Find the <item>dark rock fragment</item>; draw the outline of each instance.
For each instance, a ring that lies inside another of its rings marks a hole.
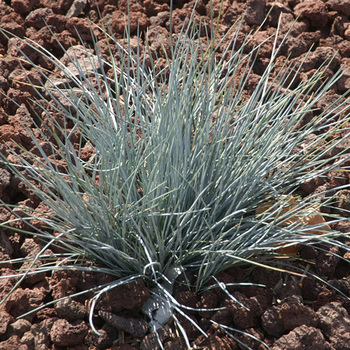
[[[318,319],[318,315],[311,309],[301,303],[296,299],[288,298],[280,305],[273,306],[264,312],[261,318],[263,327],[268,334],[278,337],[282,335],[285,331],[289,331],[294,329],[299,326],[304,325],[311,327],[317,327]]]
[[[72,346],[82,344],[84,339],[88,332],[88,327],[84,321],[77,321],[70,323],[64,319],[58,319],[53,325],[50,332],[50,337],[52,341],[55,345],[62,346]]]
[[[333,347],[337,350],[350,350],[350,317],[348,313],[344,307],[338,302],[333,302],[321,307],[317,312],[319,319],[319,327],[327,338]]]
[[[145,336],[148,330],[148,322],[142,319],[131,318],[127,318],[103,311],[99,311],[99,316],[109,324],[116,328],[124,331],[136,337],[141,338]]]
[[[305,325],[301,325],[301,326],[294,329],[294,330],[278,339],[270,350],[300,350],[304,349],[325,350],[332,350],[331,346],[325,339],[322,333],[319,329],[313,327],[309,327]]]
[[[312,26],[318,28],[325,27],[329,19],[329,15],[326,6],[324,2],[320,0],[307,0],[301,2],[295,6],[294,11],[295,16],[300,16],[300,18],[306,18],[310,20]]]

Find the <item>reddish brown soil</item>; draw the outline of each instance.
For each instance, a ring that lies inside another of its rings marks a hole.
[[[249,281],[265,284],[266,288],[251,287],[229,288],[230,292],[251,311],[240,307],[218,288],[199,295],[178,286],[175,292],[176,299],[187,306],[205,308],[226,306],[224,310],[213,312],[192,312],[191,317],[196,320],[207,333],[209,338],[203,337],[187,320],[182,321],[189,336],[198,349],[243,349],[244,347],[210,322],[210,320],[245,331],[264,341],[274,350],[296,350],[300,349],[327,350],[350,350],[350,300],[338,294],[331,288],[311,278],[301,280],[271,270],[242,268],[223,271],[217,278],[224,283]],[[19,315],[44,303],[108,281],[110,277],[63,271],[47,275],[43,274],[29,277],[0,308],[0,350],[53,349],[57,350],[118,349],[160,349],[153,334],[147,334],[147,324],[140,312],[140,308],[150,294],[142,281],[116,289],[104,296],[96,309],[95,324],[102,334],[99,338],[90,331],[87,315],[91,294],[78,298],[57,303],[25,318],[16,320]],[[285,33],[297,16],[299,17],[278,59],[282,64],[288,55],[296,62],[300,62],[312,46],[312,52],[299,75],[299,81],[307,79],[329,56],[336,55],[327,73],[331,75],[341,67],[350,69],[350,0],[345,0],[282,0],[276,3],[266,22],[251,43],[257,44],[275,32],[279,14],[283,13],[281,36]],[[127,10],[127,0],[60,0],[56,1],[44,0],[0,0],[0,26],[21,37],[27,36],[53,52],[59,59],[63,54],[45,25],[43,18],[66,49],[77,42],[76,27],[84,40],[91,40],[88,18],[95,23],[102,17],[110,26],[117,37],[122,37],[124,30],[124,16]],[[3,143],[18,142],[34,152],[35,146],[19,122],[23,113],[16,103],[30,112],[34,119],[35,109],[29,100],[33,91],[21,82],[27,82],[19,61],[20,55],[4,36],[0,36],[0,90],[13,101],[0,96],[0,152],[6,152]],[[138,20],[141,32],[149,27],[151,49],[162,55],[161,45],[166,43],[169,27],[169,2],[165,0],[130,0],[131,30],[135,32]],[[346,297],[350,295],[349,265],[329,252],[348,258],[350,254],[333,247],[325,247],[323,252],[310,248],[302,248],[298,256],[310,260],[310,269],[343,292]],[[218,34],[223,35],[239,16],[246,12],[242,33],[257,29],[264,19],[272,3],[262,0],[250,0],[246,1],[224,0]],[[0,234],[0,261],[31,255],[43,247],[34,239],[16,232],[2,230]],[[12,174],[4,168],[0,168],[0,198],[7,203],[36,207],[40,205],[36,197]],[[304,185],[303,190],[308,194],[349,182],[348,175],[341,174],[342,179],[331,176]],[[174,0],[173,24],[175,32],[179,30],[194,6],[194,1]],[[262,46],[249,86],[254,87],[268,61],[272,46],[268,43]],[[325,108],[339,95],[350,89],[350,72],[348,70],[318,108]],[[173,335],[166,335],[165,331],[160,333],[165,349],[184,349],[182,343]],[[196,15],[209,22],[211,5],[205,0],[198,0]],[[36,64],[51,70],[50,63],[28,49],[27,54]],[[254,349],[265,349],[262,345],[246,336],[235,333],[236,337]],[[0,279],[0,300],[6,295],[13,285],[12,280]],[[14,273],[12,264],[1,265],[1,276]],[[8,219],[14,215],[0,208],[0,222]],[[220,0],[214,0],[213,12],[216,19],[220,6]],[[336,228],[345,233],[349,232],[349,224],[343,223]],[[25,66],[33,82],[38,78]],[[348,141],[339,145],[339,151],[348,147]],[[340,206],[348,206],[346,199]]]

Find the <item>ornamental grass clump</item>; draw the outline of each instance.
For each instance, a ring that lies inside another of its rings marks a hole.
[[[298,245],[334,244],[349,249],[337,240],[341,233],[329,229],[330,225],[345,218],[332,215],[310,226],[305,218],[320,214],[318,209],[328,203],[319,203],[316,195],[305,198],[296,195],[301,184],[340,168],[348,156],[338,154],[330,158],[325,156],[341,142],[331,137],[345,125],[348,105],[342,99],[305,121],[339,77],[339,72],[329,79],[323,77],[327,62],[306,81],[297,82],[300,67],[286,64],[280,72],[274,69],[275,61],[281,46],[276,39],[269,64],[248,98],[246,88],[259,47],[247,54],[244,49],[250,37],[238,46],[239,27],[226,35],[233,39],[218,59],[218,53],[221,42],[216,45],[210,35],[200,38],[201,26],[191,21],[180,34],[169,39],[169,48],[166,52],[166,64],[158,59],[147,43],[142,53],[139,35],[137,48],[133,50],[128,32],[123,45],[107,30],[101,30],[109,47],[109,56],[100,52],[98,41],[90,49],[82,43],[65,51],[65,59],[61,61],[47,50],[28,40],[27,44],[55,66],[59,79],[34,65],[43,80],[42,86],[35,86],[37,97],[33,102],[41,112],[34,129],[25,124],[38,151],[37,156],[24,149],[19,152],[9,149],[13,163],[5,158],[0,162],[10,168],[50,209],[50,216],[25,207],[25,214],[17,219],[26,222],[29,234],[34,234],[46,243],[42,251],[32,258],[33,263],[30,269],[19,274],[23,279],[26,275],[63,269],[87,270],[110,274],[115,281],[97,288],[90,312],[91,327],[97,332],[92,322],[94,305],[102,293],[140,278],[150,287],[151,297],[143,308],[153,330],[164,326],[177,312],[185,316],[186,310],[173,299],[172,290],[176,279],[190,271],[195,277],[194,290],[199,293],[216,282],[213,276],[230,266],[247,263],[276,266],[280,249]],[[59,246],[62,253],[44,255],[46,248]],[[92,151],[90,159],[82,155],[88,146]],[[294,195],[296,199],[291,207],[285,197]],[[41,222],[40,228],[32,225],[33,219]],[[268,210],[258,210],[268,201]],[[288,261],[283,260],[282,270],[287,268]],[[11,223],[6,221],[0,225],[8,228]]]

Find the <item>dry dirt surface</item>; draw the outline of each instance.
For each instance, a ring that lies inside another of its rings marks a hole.
[[[209,308],[226,306],[224,310],[213,312],[192,312],[190,316],[207,332],[208,338],[203,337],[186,319],[181,320],[196,349],[244,349],[243,345],[231,338],[210,321],[214,321],[249,333],[268,344],[272,350],[343,350],[350,349],[350,300],[345,297],[350,295],[349,265],[329,252],[349,258],[349,254],[334,247],[324,247],[322,252],[312,248],[301,248],[299,256],[311,260],[310,269],[343,292],[344,296],[336,293],[331,287],[311,278],[306,278],[301,281],[274,271],[259,269],[230,269],[218,275],[218,280],[226,283],[247,281],[265,284],[267,288],[249,287],[228,289],[238,300],[248,307],[249,311],[241,307],[216,288],[199,296],[179,285],[175,291],[176,300],[191,307]],[[88,310],[91,294],[59,302],[21,319],[16,317],[42,304],[108,281],[111,277],[61,271],[28,277],[25,281],[0,308],[0,350],[36,350],[159,349],[156,338],[147,332],[147,324],[140,311],[141,306],[149,296],[149,291],[142,281],[118,288],[105,295],[96,307],[95,324],[102,334],[99,338],[91,331],[88,321]],[[282,64],[288,55],[295,62],[301,62],[311,47],[311,52],[298,76],[299,81],[307,79],[328,57],[335,56],[326,74],[331,75],[338,69],[350,68],[350,0],[282,0],[275,5],[266,21],[250,43],[257,44],[276,32],[277,18],[283,13],[281,35],[285,34],[293,20],[298,19],[277,59]],[[87,43],[91,40],[89,21],[98,24],[101,20],[107,22],[117,37],[122,38],[124,30],[124,17],[127,11],[127,0],[0,0],[0,27],[22,37],[27,36],[52,52],[60,59],[63,55],[62,49],[57,45],[44,20],[66,49],[78,42],[76,29]],[[24,108],[34,117],[36,112],[29,100],[33,93],[32,89],[24,84],[27,80],[20,62],[20,54],[4,36],[0,37],[0,152],[7,154],[3,142],[11,144],[15,141],[35,153],[35,146],[20,122]],[[148,28],[151,47],[162,57],[161,45],[165,44],[169,29],[170,8],[168,0],[130,0],[131,31],[135,33],[138,20],[141,32]],[[222,36],[240,15],[247,11],[241,33],[253,32],[261,25],[272,4],[265,0],[250,0],[246,1],[224,0],[218,33]],[[30,255],[41,250],[42,246],[35,238],[23,236],[18,232],[1,230],[0,235],[0,261]],[[40,208],[38,198],[5,168],[0,168],[0,197],[4,202]],[[303,185],[305,195],[350,182],[347,173],[335,174]],[[174,0],[173,22],[174,32],[178,32],[194,7],[194,1]],[[247,91],[255,85],[267,64],[273,45],[268,41],[260,50]],[[350,88],[350,70],[337,83],[329,95],[318,107],[322,109]],[[165,349],[185,349],[183,342],[163,329],[160,333]],[[209,23],[210,5],[207,0],[198,0],[195,14]],[[52,69],[51,63],[30,49],[25,53],[37,64],[46,69]],[[239,333],[235,333],[236,338],[254,349],[264,350],[264,346],[255,340]],[[4,298],[13,285],[13,280],[0,279],[0,299]],[[14,273],[11,263],[1,266],[1,276]],[[0,209],[0,222],[15,216],[4,209]],[[213,15],[217,18],[220,6],[220,0],[213,0]],[[349,209],[349,193],[345,193],[344,200],[338,205]],[[349,232],[349,224],[343,223],[336,228],[345,233]],[[24,65],[33,82],[40,79]],[[340,151],[348,146],[348,141],[339,144]],[[103,47],[104,43],[102,38],[99,44]]]

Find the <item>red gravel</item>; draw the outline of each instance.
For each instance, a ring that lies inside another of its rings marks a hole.
[[[191,313],[191,317],[196,320],[207,333],[209,338],[204,337],[185,319],[181,320],[189,336],[198,349],[244,349],[241,345],[212,324],[210,320],[247,332],[268,344],[272,350],[343,350],[350,349],[350,301],[314,279],[306,278],[300,284],[294,279],[278,272],[261,269],[247,270],[235,268],[219,273],[218,280],[226,283],[247,281],[265,284],[266,288],[251,287],[231,288],[230,292],[242,303],[249,307],[249,311],[235,303],[220,290],[212,290],[199,295],[177,287],[175,298],[187,306],[206,308],[226,306],[224,310],[215,312],[205,311]],[[87,317],[91,294],[71,300],[61,301],[23,319],[15,319],[25,312],[50,301],[108,281],[111,277],[59,271],[49,275],[43,274],[29,277],[0,308],[0,350],[36,350],[159,349],[154,334],[146,334],[145,321],[139,310],[150,294],[142,281],[117,288],[105,295],[97,306],[95,322],[101,333],[99,338],[90,330]],[[333,74],[336,70],[350,68],[350,0],[339,0],[282,0],[276,3],[261,31],[252,40],[252,44],[257,44],[275,32],[279,15],[283,13],[281,36],[285,33],[298,15],[299,17],[278,59],[282,66],[288,54],[295,63],[300,63],[308,49],[313,48],[298,77],[299,81],[305,80],[329,57],[336,55],[327,75]],[[127,10],[127,0],[98,0],[94,1],[72,0],[20,0],[0,1],[0,27],[22,37],[26,35],[54,53],[60,59],[63,54],[45,24],[44,19],[65,48],[77,43],[76,27],[84,40],[91,40],[89,20],[97,24],[101,18],[108,23],[116,36],[121,38],[124,32],[124,17]],[[0,96],[0,152],[6,152],[2,142],[8,143],[19,142],[34,153],[36,148],[20,123],[24,107],[35,118],[35,108],[28,102],[33,92],[30,87],[20,84],[28,79],[23,73],[16,48],[0,35],[0,91],[14,101]],[[166,38],[169,32],[169,3],[165,0],[130,0],[131,30],[135,34],[138,22],[141,31],[149,28],[150,48],[164,59],[162,45],[167,45]],[[350,294],[349,265],[328,252],[332,252],[349,259],[349,254],[334,247],[325,247],[324,253],[308,247],[298,253],[313,262],[311,269],[346,295]],[[264,0],[233,1],[224,0],[218,34],[222,36],[239,16],[246,12],[242,33],[257,29],[273,4]],[[41,206],[36,196],[6,169],[0,167],[0,198],[7,203],[19,203],[33,208]],[[0,261],[30,255],[43,248],[36,240],[16,232],[2,230],[0,234]],[[349,182],[348,174],[341,173],[342,179],[335,179],[336,172],[330,178],[313,181],[301,186],[306,195]],[[194,7],[194,1],[174,0],[173,31],[178,31]],[[268,61],[272,47],[269,41],[261,47],[248,88],[253,89]],[[318,105],[321,110],[350,88],[350,71],[347,71],[334,87],[330,95]],[[183,349],[184,345],[175,336],[161,331],[160,336],[164,342],[164,349]],[[196,15],[209,22],[211,5],[205,0],[198,0]],[[52,69],[51,64],[29,48],[23,48],[29,58],[44,68]],[[254,349],[263,350],[263,346],[253,339],[238,333],[236,337]],[[7,295],[13,284],[12,280],[0,279],[0,299]],[[8,219],[13,215],[0,207],[0,222]],[[13,274],[12,265],[2,265],[1,275]],[[344,200],[338,206],[349,209],[349,193],[344,192]],[[214,17],[218,15],[221,0],[213,0]],[[33,83],[39,83],[40,79],[24,65]],[[343,223],[336,228],[345,233],[349,233],[349,224]],[[348,141],[343,141],[337,151],[349,148]],[[106,46],[102,38],[98,43],[102,51]],[[92,151],[86,148],[87,157]]]

